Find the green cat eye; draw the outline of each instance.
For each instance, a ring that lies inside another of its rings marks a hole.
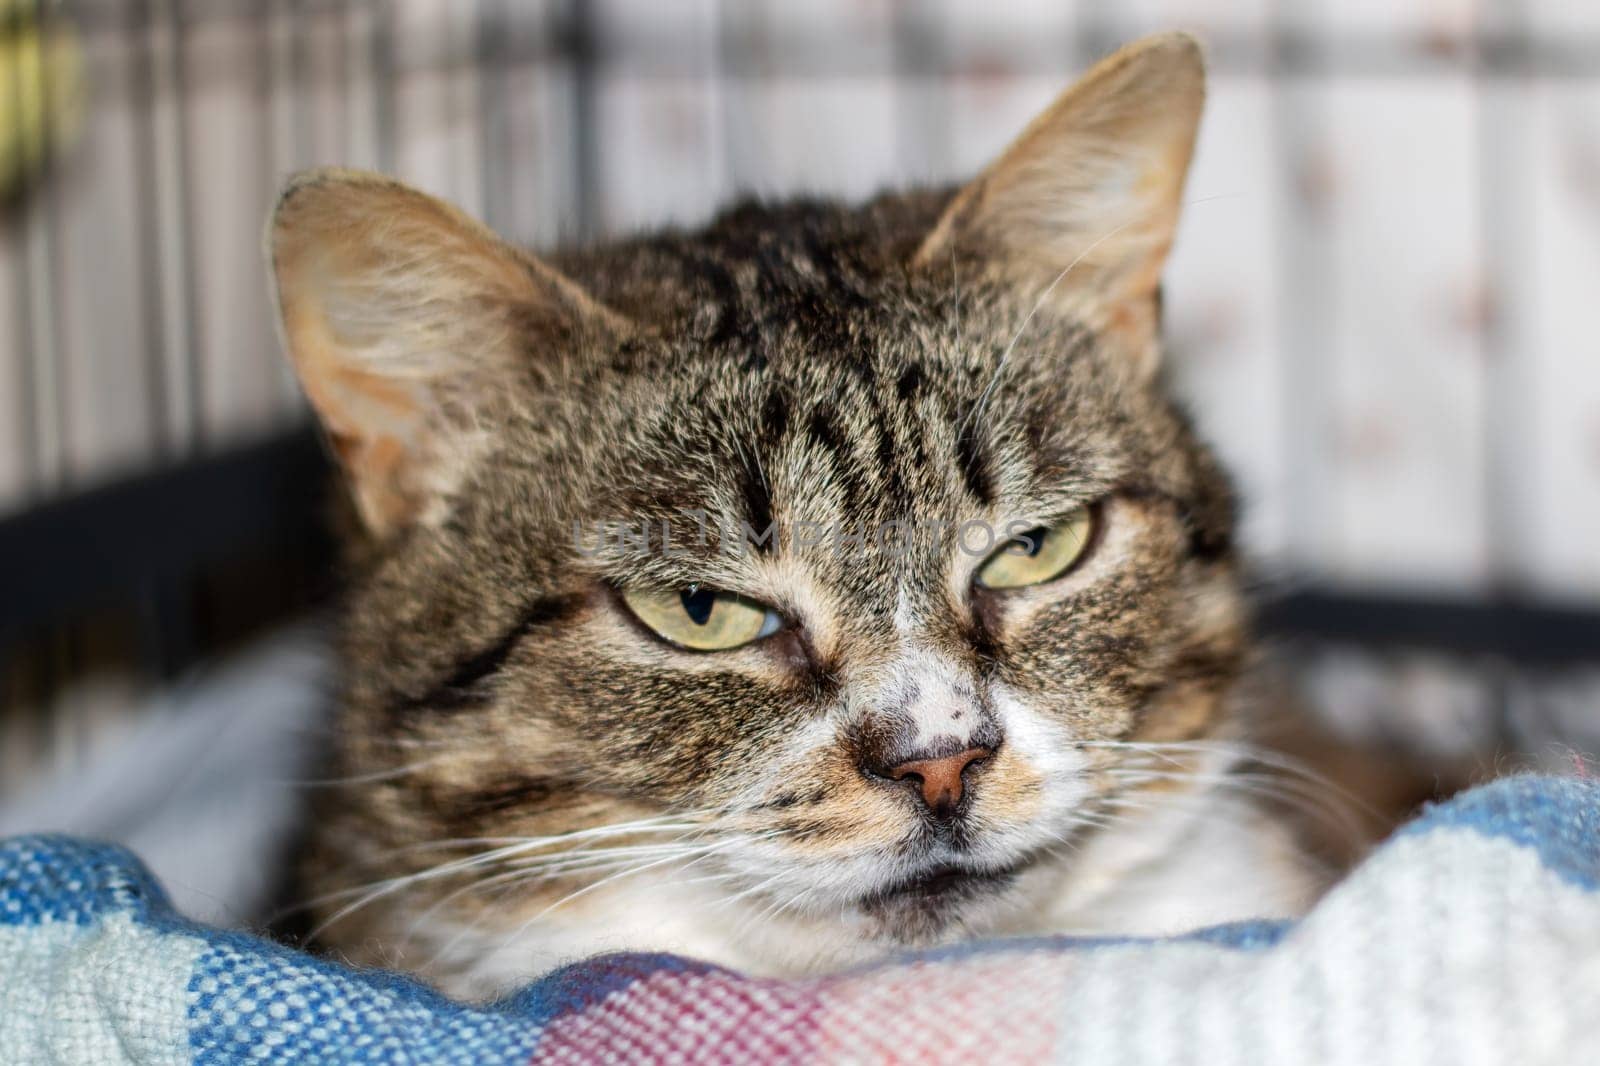
[[[780,629],[783,621],[776,611],[731,594],[696,587],[685,590],[667,592],[632,590],[623,592],[623,600],[635,616],[658,636],[673,644],[696,651],[712,651],[733,649],[770,635]]]
[[[976,581],[982,587],[995,590],[1012,589],[1040,584],[1063,575],[1081,557],[1089,541],[1093,525],[1092,514],[1087,507],[1079,506],[1063,521],[1049,527],[1036,527],[1015,537],[989,557],[977,572]]]

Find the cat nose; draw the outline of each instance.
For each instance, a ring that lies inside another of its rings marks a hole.
[[[954,754],[935,757],[913,758],[878,771],[879,775],[894,781],[901,781],[913,786],[925,805],[936,817],[948,818],[953,814],[963,795],[963,778],[968,769],[993,755],[993,748],[974,746]]]

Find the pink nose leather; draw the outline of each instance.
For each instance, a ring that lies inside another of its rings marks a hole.
[[[888,769],[886,776],[897,781],[913,778],[920,784],[920,794],[927,807],[933,812],[948,812],[960,802],[963,792],[963,773],[969,766],[992,755],[992,750],[984,747],[973,747],[956,754],[939,758],[908,760]]]

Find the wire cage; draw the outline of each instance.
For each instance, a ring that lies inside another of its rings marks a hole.
[[[37,766],[71,761],[148,687],[323,600],[335,590],[321,519],[329,473],[275,336],[258,235],[277,186],[295,168],[333,163],[384,170],[457,202],[508,236],[537,246],[704,218],[733,197],[809,191],[856,198],[887,186],[951,181],[974,171],[1096,55],[1149,29],[1191,28],[1207,43],[1214,86],[1166,298],[1173,376],[1242,482],[1268,635],[1289,643],[1298,672],[1337,727],[1456,761],[1600,747],[1600,356],[1587,317],[1600,281],[1600,12],[1567,3],[1104,0],[721,2],[446,0],[0,0],[0,739],[0,798]]]

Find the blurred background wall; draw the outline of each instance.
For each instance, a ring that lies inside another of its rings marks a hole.
[[[327,162],[381,169],[455,201],[509,236],[538,245],[703,219],[737,193],[865,195],[883,187],[970,175],[1096,56],[1146,31],[1189,28],[1209,45],[1214,86],[1166,292],[1173,370],[1201,425],[1238,472],[1248,505],[1247,542],[1267,590],[1315,589],[1346,614],[1268,628],[1333,726],[1461,767],[1600,745],[1600,388],[1600,4],[1553,0],[565,0],[79,0],[1,0],[3,32],[0,271],[0,798],[38,768],[81,762],[152,687],[318,595],[326,566],[299,516],[279,527],[261,499],[316,517],[303,402],[276,347],[259,244],[262,221],[285,174]],[[128,587],[57,612],[40,604],[78,568],[61,564],[66,543],[81,543]],[[206,574],[140,562],[185,553],[193,530],[220,530],[205,543]],[[240,536],[261,532],[250,566],[222,566],[230,513]],[[5,584],[32,589],[7,621]]]

